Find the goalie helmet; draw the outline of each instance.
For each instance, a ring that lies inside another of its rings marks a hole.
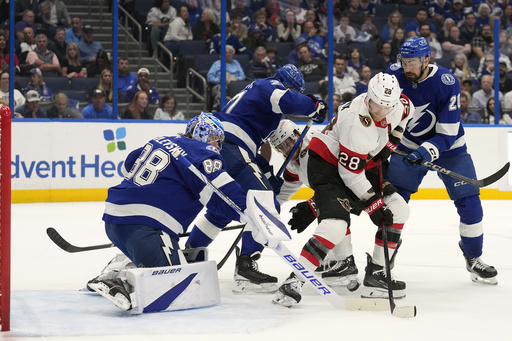
[[[271,145],[280,152],[284,154],[286,151],[283,144],[289,137],[293,141],[293,145],[297,139],[296,132],[299,132],[299,128],[293,121],[286,119],[280,121],[278,127],[271,135],[269,139]]]
[[[399,101],[401,92],[399,84],[397,78],[393,75],[388,74],[380,72],[370,80],[368,86],[367,99],[370,99],[377,104],[383,106],[388,107],[392,107],[396,105]]]
[[[301,71],[297,67],[292,64],[287,64],[280,68],[279,68],[274,76],[274,78],[281,80],[285,87],[291,87],[297,92],[302,94],[305,90],[305,83],[303,75]]]
[[[220,120],[209,113],[202,112],[197,118],[195,125],[192,132],[192,138],[195,140],[207,143],[214,141],[218,141],[219,148],[224,140],[224,129],[223,125]]]

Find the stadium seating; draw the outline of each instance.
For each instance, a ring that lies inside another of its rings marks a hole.
[[[88,94],[99,84],[99,80],[96,78],[85,78],[75,77],[71,79],[71,85],[69,89],[72,90],[84,91]]]
[[[89,97],[89,95],[87,92],[78,90],[63,90],[59,92],[61,92],[67,95],[69,99],[71,99],[75,100],[79,102],[87,102]]]
[[[202,40],[184,40],[179,43],[181,54],[184,56],[206,54],[208,53],[208,47],[206,43]]]
[[[230,82],[228,86],[228,90],[227,95],[231,97],[231,98],[244,89],[247,85],[251,83],[251,81],[245,80],[243,81],[234,81]]]
[[[376,56],[378,52],[378,48],[376,44],[376,43],[371,42],[369,43],[352,43],[349,48],[358,48],[365,58],[368,58]]]
[[[70,88],[70,83],[67,77],[61,77],[44,77],[44,81],[49,88],[51,89],[53,94],[59,93],[60,92],[64,90],[69,90]]]
[[[398,9],[398,6],[395,4],[376,4],[376,8],[375,15],[377,17],[386,17],[386,18],[394,11]]]
[[[398,10],[402,15],[404,17],[410,17],[415,18],[418,10],[421,8],[425,8],[425,6],[419,5],[407,5],[401,4],[403,5],[400,5]]]

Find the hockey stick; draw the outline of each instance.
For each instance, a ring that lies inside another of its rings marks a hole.
[[[416,306],[407,306],[397,307],[394,301],[391,272],[391,268],[388,244],[387,232],[388,228],[383,220],[381,223],[382,236],[384,253],[384,257],[386,276],[386,281],[388,293],[388,299],[391,313],[395,316],[405,318],[411,318],[416,316],[417,311]],[[379,158],[377,161],[378,172],[379,178],[379,191],[381,196],[384,197],[383,188],[383,179],[382,160]],[[393,255],[393,259],[396,255],[396,251]]]
[[[66,240],[52,227],[48,227],[46,231],[49,238],[59,247],[63,250],[70,253],[83,252],[85,251],[96,250],[115,247],[113,243],[94,245],[88,246],[77,246],[73,245]],[[246,224],[241,224],[239,225],[229,226],[220,231],[226,231],[238,229],[242,229]],[[188,232],[183,234],[179,234],[179,237],[184,237],[189,236],[190,232]]]
[[[313,123],[313,121],[309,120],[305,127],[291,151],[280,168],[276,176],[278,179],[283,174],[286,167],[290,161],[296,151],[302,142],[302,141],[309,130]]]
[[[469,184],[480,188],[488,186],[502,178],[508,171],[510,166],[510,162],[507,162],[500,170],[484,179],[476,180],[469,178],[439,166],[431,162],[426,161],[422,159],[421,164],[429,168],[438,172],[455,178],[463,181]],[[395,149],[394,153],[405,157],[409,154],[401,150]]]
[[[246,224],[242,224],[244,225],[236,225],[242,227],[242,229],[238,235],[235,240],[230,247],[223,258],[218,262],[217,266],[217,270],[220,270],[227,260],[235,248],[237,248],[237,245],[239,241],[240,241],[242,237],[244,232],[244,228]]]
[[[383,311],[388,309],[386,301],[375,299],[349,298],[345,298],[338,295],[319,277],[313,271],[309,271],[306,266],[280,242],[273,250],[291,267],[301,280],[310,283],[312,287],[330,303],[336,308],[350,310],[364,310]],[[195,175],[201,180],[244,219],[250,221],[246,214],[242,211],[239,206],[228,197],[219,189],[203,174],[181,154],[179,150],[175,150],[171,155],[181,162]],[[287,229],[282,222],[280,228]],[[278,224],[278,221],[272,220]]]

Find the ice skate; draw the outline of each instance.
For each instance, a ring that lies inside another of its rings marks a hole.
[[[344,259],[339,260],[332,266],[330,270],[326,271],[321,274],[322,278],[324,278],[326,283],[331,286],[347,286],[349,291],[354,291],[358,289],[360,285],[357,277],[358,271],[353,255],[352,255]]]
[[[372,263],[372,257],[367,253],[367,265],[365,269],[365,275],[363,283],[364,289],[361,295],[362,298],[377,298],[388,299],[388,290],[385,267]],[[400,299],[405,297],[406,282],[398,281],[392,278],[393,297],[396,299]]]
[[[483,262],[480,257],[471,258],[465,255],[461,241],[459,241],[459,246],[463,253],[466,263],[466,268],[470,273],[470,277],[473,282],[486,284],[493,285],[497,285],[498,282],[496,277],[498,273],[496,269],[492,266],[490,266]]]
[[[112,280],[107,279],[103,280],[90,281],[88,285],[91,289],[103,296],[113,303],[118,307],[124,310],[128,310],[132,309],[130,296],[124,285],[122,280],[119,278]]]
[[[293,272],[283,283],[279,288],[278,292],[272,301],[272,303],[281,305],[286,307],[290,307],[297,304],[301,301],[301,290],[304,282],[299,280]]]
[[[234,278],[236,285],[233,289],[234,294],[259,293],[273,293],[278,290],[277,283],[277,278],[258,271],[258,266],[256,261],[260,258],[260,254],[258,253],[251,256],[247,255],[237,255],[236,265]]]
[[[338,263],[338,261],[331,259],[330,258],[328,254],[321,263],[315,270],[315,271],[317,274],[321,274],[325,272],[327,272],[333,269]]]

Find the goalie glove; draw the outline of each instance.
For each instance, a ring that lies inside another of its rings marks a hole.
[[[311,94],[306,95],[315,101],[315,111],[308,115],[308,117],[314,121],[316,123],[321,123],[324,121],[327,111],[327,107],[326,102],[319,98]]]
[[[300,203],[290,209],[292,216],[288,223],[291,227],[291,230],[297,230],[297,233],[302,233],[317,217],[316,205],[313,197],[309,200]]]
[[[382,222],[388,226],[393,225],[393,215],[392,213],[385,204],[383,198],[379,194],[375,194],[363,203],[365,206],[364,211],[368,213],[372,221],[375,225],[380,227]]]
[[[256,190],[249,190],[247,194],[247,208],[245,212],[244,220],[252,226],[252,236],[255,241],[270,248],[276,248],[281,241],[291,240],[291,237],[285,225],[281,220],[279,214],[276,209],[274,203],[274,196],[272,191]]]

